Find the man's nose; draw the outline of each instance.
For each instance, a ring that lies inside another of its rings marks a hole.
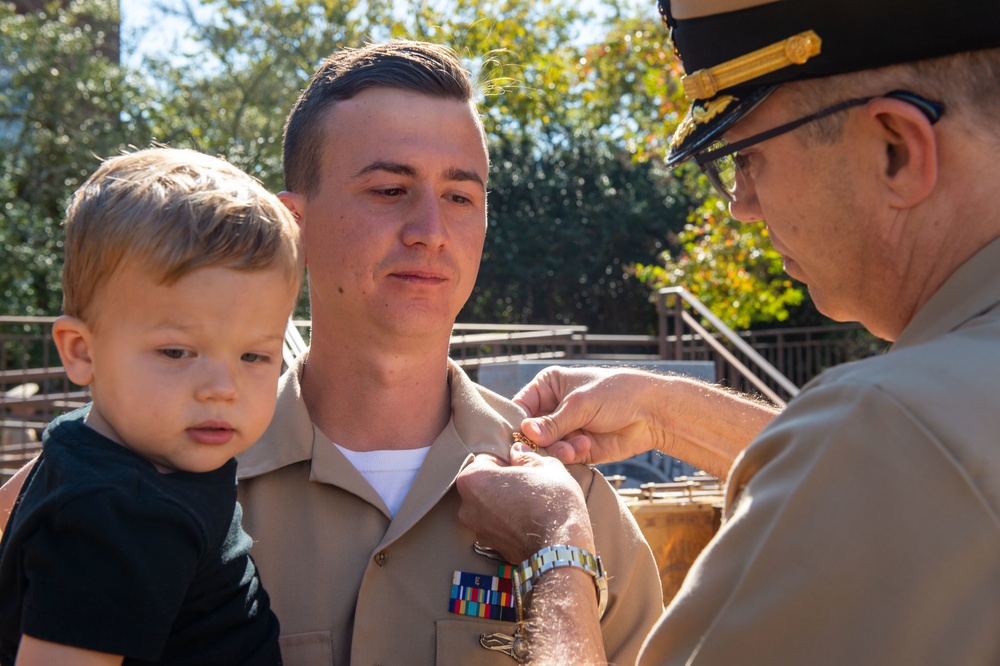
[[[434,248],[444,245],[448,237],[445,219],[445,212],[443,208],[446,202],[435,194],[428,192],[417,197],[407,213],[407,219],[403,231],[403,242],[408,245],[416,245],[420,244]]]
[[[733,192],[734,200],[730,202],[729,209],[731,216],[739,221],[747,223],[761,220],[763,216],[755,188],[751,179],[746,177],[741,170],[737,168],[736,177],[736,185]]]

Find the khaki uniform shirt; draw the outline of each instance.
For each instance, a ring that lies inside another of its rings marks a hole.
[[[456,517],[460,499],[453,485],[457,475],[478,453],[489,452],[505,459],[523,414],[513,403],[473,383],[458,366],[450,364],[453,418],[434,443],[396,516],[391,519],[381,498],[335,446],[311,422],[298,385],[301,363],[282,377],[275,419],[261,441],[240,458],[238,496],[244,510],[244,527],[254,540],[252,553],[281,625],[281,648],[286,665],[381,665],[458,664],[514,666],[513,658],[480,647],[480,634],[500,631],[512,635],[516,624],[449,613],[452,578],[455,571],[496,575],[498,563],[473,552],[474,534],[460,525]],[[642,642],[662,612],[662,597],[654,558],[629,511],[599,473],[585,466],[570,466],[587,497],[597,548],[609,575],[609,604],[601,626],[611,660],[623,664],[634,663]]]
[[[641,664],[841,665],[1000,664],[1000,312],[1000,241],[994,241],[963,265],[922,308],[887,354],[830,370],[809,385],[739,458],[730,475],[724,527],[693,567],[675,601],[669,607],[642,654]]]

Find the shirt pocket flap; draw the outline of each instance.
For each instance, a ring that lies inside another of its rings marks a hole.
[[[511,636],[517,628],[517,624],[510,622],[493,621],[470,618],[466,620],[458,619],[436,620],[436,666],[454,666],[462,664],[476,664],[476,666],[517,666],[517,662],[511,657],[499,651],[489,650],[481,645],[479,637],[497,632]]]
[[[279,640],[282,655],[282,659],[285,664],[310,664],[317,665],[334,663],[333,656],[333,644],[331,632],[327,631],[317,631],[304,633],[281,636]]]

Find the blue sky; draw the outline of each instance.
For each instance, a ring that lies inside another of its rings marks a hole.
[[[177,52],[184,49],[183,33],[187,25],[186,20],[164,12],[158,8],[163,7],[178,9],[184,5],[183,0],[119,0],[122,19],[122,55],[124,61],[134,66],[139,64],[143,55],[154,53]],[[578,0],[578,4],[584,6],[599,4],[593,0]],[[651,6],[655,5],[654,0],[636,0],[640,2],[649,2]],[[194,2],[196,7],[200,6],[199,2]]]
[[[178,8],[184,5],[182,0],[120,0],[123,42],[123,60],[137,66],[143,54],[160,53],[171,50],[182,44],[181,38],[187,25],[186,20],[167,14],[157,8],[161,6]]]

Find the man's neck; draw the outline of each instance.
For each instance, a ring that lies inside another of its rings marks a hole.
[[[321,344],[311,347],[301,378],[303,396],[313,423],[332,441],[346,448],[357,451],[408,449],[429,446],[446,426],[451,416],[446,343],[437,352],[409,353],[396,349],[387,350],[368,348],[346,350],[334,344]]]
[[[895,341],[916,315],[959,268],[981,249],[1000,236],[1000,218],[987,191],[995,186],[975,179],[972,173],[963,173],[942,191],[959,195],[932,197],[923,205],[920,218],[902,216],[892,230],[887,245],[895,249],[884,254],[889,258],[885,263],[889,276],[873,281],[873,287],[881,287],[882,301],[869,319],[861,321],[869,331],[886,340]],[[962,220],[961,233],[955,233],[954,220]]]

